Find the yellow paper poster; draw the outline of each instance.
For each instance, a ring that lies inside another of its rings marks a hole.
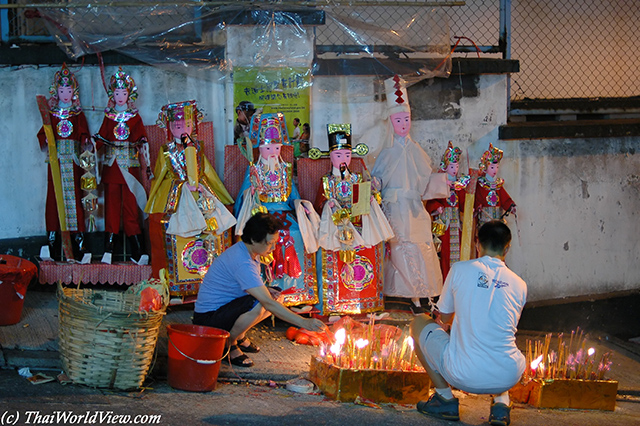
[[[302,125],[309,122],[311,70],[307,68],[246,68],[236,67],[233,72],[234,92],[234,106],[250,102],[255,109],[262,108],[262,113],[272,113],[279,112],[284,114],[289,138],[293,140],[295,118],[299,118],[299,129],[302,133]],[[239,119],[236,110],[236,121]]]

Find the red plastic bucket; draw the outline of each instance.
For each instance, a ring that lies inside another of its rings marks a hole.
[[[225,356],[224,351],[227,340],[230,335],[227,331],[211,327],[185,324],[167,324],[168,340],[168,382],[171,387],[182,390],[201,392],[210,391],[216,389],[221,359]]]
[[[21,318],[24,302],[24,298],[21,298],[17,293],[12,282],[6,281],[0,281],[0,301],[4,307],[0,311],[0,325],[10,325],[19,323]]]

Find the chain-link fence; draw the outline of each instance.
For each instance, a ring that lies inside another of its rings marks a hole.
[[[511,76],[511,99],[520,100],[525,98],[536,99],[618,97],[640,96],[640,5],[637,0],[513,0],[512,17],[512,58],[520,60],[520,72]]]
[[[472,40],[484,56],[505,57],[510,47],[510,57],[520,61],[520,72],[511,76],[511,94],[513,100],[610,97],[631,97],[640,95],[640,40],[637,36],[640,29],[640,9],[634,0],[468,0],[461,2],[438,0],[426,2],[416,0],[392,1],[361,0],[348,2],[316,2],[326,10],[333,8],[324,24],[315,27],[316,43],[320,53],[331,52],[340,54],[369,49],[391,57],[407,53],[376,33],[379,28],[390,28],[408,22],[421,14],[424,25],[408,25],[403,35],[403,45],[423,50],[430,42],[429,28],[445,25],[441,17],[448,17],[450,44],[454,45],[460,36],[465,38],[457,47],[456,52],[471,52],[476,48],[466,40]],[[48,32],[36,8],[32,7],[34,0],[0,0],[0,4],[25,6],[0,10],[0,30],[3,42],[32,41],[47,41]],[[57,4],[64,7],[75,1],[35,0],[40,4]],[[142,19],[152,19],[131,13],[131,26],[139,25]],[[501,7],[511,12],[511,19],[501,23]],[[175,16],[159,14],[153,17],[156,26],[162,18],[176,20]],[[356,39],[348,27],[355,24],[359,27]],[[87,25],[97,25],[94,13]],[[302,4],[302,2],[282,0],[278,3]],[[188,14],[188,2],[184,1],[185,8],[180,12]],[[82,13],[83,8],[77,8],[74,13]],[[217,2],[204,2],[215,6]],[[103,9],[108,15],[108,5]]]

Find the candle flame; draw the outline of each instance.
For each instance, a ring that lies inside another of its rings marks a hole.
[[[338,355],[341,351],[342,345],[336,342],[329,348],[330,352],[336,355]]]
[[[588,355],[590,356],[594,354],[595,352],[595,348],[592,347],[588,349]]]
[[[336,344],[343,345],[346,339],[346,332],[344,328],[340,328],[342,329],[337,330],[335,334]]]
[[[409,336],[407,339],[407,343],[411,350],[414,350],[414,340],[413,338]]]
[[[536,370],[541,362],[543,358],[543,355],[541,355],[536,358],[536,359],[532,361],[530,365],[532,370]]]

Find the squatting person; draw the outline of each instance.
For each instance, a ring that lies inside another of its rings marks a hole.
[[[257,213],[246,222],[240,241],[225,251],[214,261],[206,274],[200,287],[194,310],[193,324],[213,327],[229,331],[229,359],[232,364],[243,367],[250,367],[254,363],[244,352],[254,353],[260,349],[244,335],[247,331],[272,314],[283,320],[311,331],[323,331],[327,328],[321,320],[302,317],[291,311],[278,300],[279,292],[267,287],[261,277],[260,258],[267,256],[273,252],[279,237],[279,232],[285,225],[273,215],[266,213]]]
[[[477,259],[455,263],[446,279],[434,319],[424,314],[415,318],[411,325],[411,335],[418,344],[417,356],[432,380],[436,389],[429,399],[418,403],[417,408],[423,414],[447,420],[459,420],[459,402],[453,395],[450,386],[471,393],[493,395],[490,411],[490,424],[509,426],[511,407],[508,390],[518,382],[525,368],[525,357],[516,346],[515,335],[519,319],[526,300],[527,290],[526,283],[505,265],[504,259],[511,243],[511,231],[502,221],[494,220],[485,224],[479,229],[476,243],[479,255]],[[450,328],[450,336],[445,330]]]

